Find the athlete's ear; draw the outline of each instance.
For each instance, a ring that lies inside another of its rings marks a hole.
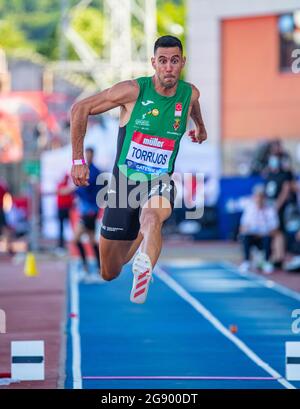
[[[186,61],[186,57],[184,56],[182,59],[182,69],[185,65]]]
[[[151,63],[153,68],[156,69],[155,57],[151,57]]]

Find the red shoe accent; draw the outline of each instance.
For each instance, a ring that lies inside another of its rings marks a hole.
[[[134,298],[138,297],[140,295],[145,292],[146,289],[144,288],[134,294]]]
[[[147,270],[143,273],[138,276],[138,279],[140,279],[146,276],[147,274],[148,272],[149,274],[149,269]]]
[[[148,267],[152,264],[151,263],[147,255],[143,255],[143,258],[139,259],[138,258],[134,261],[132,270],[134,275],[133,284],[131,292],[130,299],[132,302],[141,304],[145,302],[147,294],[151,279],[151,268]]]
[[[147,283],[147,279],[144,280],[140,282],[136,285],[136,289],[140,288],[141,287]]]

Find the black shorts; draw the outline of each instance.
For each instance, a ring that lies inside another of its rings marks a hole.
[[[136,182],[133,186],[121,172],[119,176],[115,176],[116,184],[110,184],[108,192],[112,199],[105,208],[102,221],[101,234],[104,238],[112,240],[135,240],[138,235],[140,224],[139,220],[141,209],[148,200],[154,196],[163,196],[169,201],[173,210],[176,193],[176,188],[173,180],[167,175],[160,177],[154,181],[150,182]],[[122,179],[127,188],[126,192],[121,193],[121,189],[119,189],[119,180]],[[136,196],[134,189],[138,187],[138,193]],[[135,197],[134,203],[131,202]]]
[[[95,212],[92,212],[87,214],[81,215],[80,220],[80,221],[86,230],[90,231],[95,232],[97,216],[99,214]]]

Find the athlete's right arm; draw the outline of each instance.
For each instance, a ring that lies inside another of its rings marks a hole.
[[[138,98],[139,90],[139,84],[134,80],[129,80],[118,83],[111,87],[95,95],[82,100],[73,105],[71,111],[71,131],[72,153],[72,159],[80,159],[84,158],[83,145],[84,137],[86,132],[88,119],[89,115],[95,115],[100,114],[119,106],[123,106],[126,110],[126,104],[132,103]],[[73,165],[71,173],[73,181],[77,186],[88,186],[89,170],[87,165]]]

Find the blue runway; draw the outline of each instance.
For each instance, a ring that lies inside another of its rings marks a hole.
[[[273,282],[255,275],[241,276],[234,266],[218,263],[182,263],[175,261],[158,267],[154,275],[154,282],[150,288],[147,301],[144,305],[135,305],[129,301],[132,279],[130,265],[126,266],[118,279],[108,283],[88,285],[78,282],[75,262],[71,262],[69,274],[69,294],[67,332],[66,388],[100,389],[139,388],[251,389],[300,388],[300,382],[290,382],[285,379],[285,341],[300,341],[300,336],[292,333],[292,311],[300,307],[300,295],[277,285]],[[188,377],[206,377],[202,380],[190,379],[89,380],[84,378],[97,376]],[[234,324],[239,331],[234,334],[228,330]],[[228,379],[206,379],[210,377],[223,377]],[[246,378],[240,380],[229,377]]]

